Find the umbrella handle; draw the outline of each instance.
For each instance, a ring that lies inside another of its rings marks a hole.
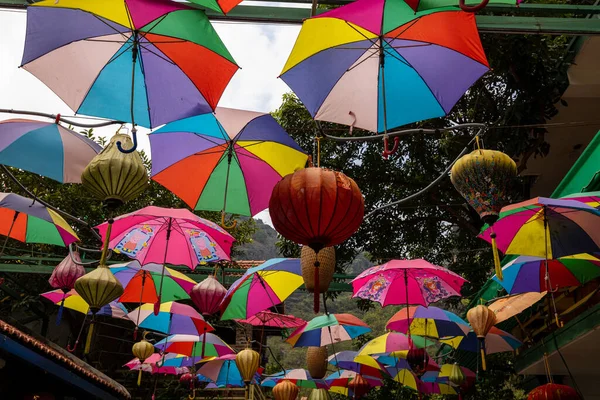
[[[116,144],[119,151],[126,154],[134,152],[137,148],[138,143],[137,138],[137,130],[134,125],[131,131],[132,135],[133,146],[132,147],[128,149],[123,149],[121,141],[117,141]]]
[[[475,6],[468,6],[465,4],[465,0],[459,0],[459,6],[463,11],[468,12],[474,13],[479,11],[486,7],[489,2],[489,0],[482,0],[481,3]]]
[[[226,229],[232,229],[236,227],[237,225],[237,220],[234,220],[232,224],[228,226],[228,225],[225,224],[225,213],[226,212],[222,211],[221,216],[221,226]]]
[[[388,150],[388,139],[387,135],[386,135],[383,140],[384,140],[384,150],[382,154],[383,158],[387,160],[389,156],[393,154],[397,151],[399,143],[400,138],[398,136],[394,137],[394,142],[393,146],[391,150]],[[460,1],[465,1],[463,0],[462,0]]]

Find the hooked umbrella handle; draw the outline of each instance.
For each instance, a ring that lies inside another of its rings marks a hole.
[[[489,0],[482,0],[480,4],[473,6],[468,6],[465,4],[465,0],[459,0],[459,7],[460,7],[462,11],[473,13],[477,12],[481,10],[486,7],[489,2]]]

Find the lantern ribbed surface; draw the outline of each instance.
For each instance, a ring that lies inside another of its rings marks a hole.
[[[276,384],[273,388],[272,393],[275,400],[295,400],[298,394],[299,389],[296,385],[291,382],[287,380],[282,380]]]
[[[453,363],[448,378],[451,383],[459,387],[463,385],[466,379],[465,376],[460,367],[457,363]]]
[[[308,400],[331,400],[331,396],[327,390],[328,389],[313,389],[311,392]]]
[[[479,305],[467,311],[467,318],[477,337],[481,339],[485,337],[491,328],[496,322],[496,316],[494,312],[484,305]]]
[[[363,377],[359,374],[356,374],[352,381],[348,385],[348,389],[353,390],[355,398],[359,398],[366,394],[370,387],[369,382]]]
[[[326,375],[327,371],[328,361],[327,363],[328,353],[327,348],[324,346],[320,347],[308,347],[306,357],[307,368],[312,378],[317,379],[322,379]]]
[[[274,186],[269,205],[269,212],[275,229],[284,237],[297,243],[310,246],[315,251],[342,243],[357,231],[362,221],[364,214],[364,199],[356,183],[341,172],[312,167],[300,170],[286,176]]]
[[[138,152],[123,153],[117,149],[116,142],[120,141],[125,149],[131,148],[133,144],[129,136],[124,134],[115,134],[104,149],[92,159],[81,175],[82,184],[88,191],[101,200],[116,206],[135,198],[147,188],[149,182],[148,173]]]
[[[213,275],[209,275],[207,278],[193,286],[189,294],[192,300],[202,314],[207,315],[213,314],[219,311],[219,306],[227,291],[227,290]]]
[[[493,223],[497,218],[501,208],[507,203],[507,192],[513,179],[517,176],[517,167],[515,162],[507,155],[499,151],[478,149],[460,158],[453,166],[451,170],[451,180],[455,188],[476,211],[484,221]]]
[[[50,285],[54,288],[63,290],[65,293],[74,288],[76,280],[85,274],[85,270],[83,266],[76,263],[75,261],[81,262],[79,252],[73,251],[73,260],[70,254],[61,261],[59,265],[55,267],[49,279]]]
[[[552,383],[550,383],[537,387],[530,392],[526,400],[581,400],[581,398],[575,389],[565,385],[561,385]]]
[[[240,372],[241,377],[246,384],[249,384],[252,380],[259,367],[260,357],[259,353],[253,350],[249,349],[244,349],[236,355],[235,362]]]
[[[306,290],[312,294],[314,291],[315,273],[318,268],[319,274],[319,292],[323,293],[327,291],[334,275],[336,260],[334,247],[327,247],[322,249],[319,253],[317,258],[315,251],[308,246],[303,246],[301,250],[301,261],[302,275]],[[315,261],[318,261],[320,265],[316,269],[314,265]]]
[[[123,292],[123,288],[121,284],[115,277],[107,266],[101,264],[97,268],[78,279],[75,283],[75,289],[77,292],[89,306],[92,313],[96,313],[102,307],[119,298]]]
[[[154,353],[154,346],[149,342],[144,339],[139,342],[135,343],[132,347],[132,351],[133,355],[139,359],[140,363],[142,363]]]

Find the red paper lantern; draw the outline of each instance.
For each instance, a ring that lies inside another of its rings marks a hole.
[[[269,212],[275,229],[284,237],[297,243],[309,246],[317,253],[322,249],[340,244],[356,232],[362,222],[364,214],[364,200],[359,188],[353,180],[340,172],[319,168],[310,167],[295,172],[284,177],[273,189],[269,204]],[[315,312],[319,311],[319,274],[315,272]],[[315,261],[315,267],[319,268],[319,262]]]
[[[556,384],[552,383],[549,383],[544,385],[537,387],[530,392],[527,399],[530,400],[581,400],[581,398],[575,389],[569,386]]]
[[[194,286],[190,292],[190,296],[192,300],[202,314],[207,315],[214,314],[219,310],[219,306],[227,291],[225,287],[213,276],[209,275],[208,277]]]
[[[407,354],[407,361],[413,371],[419,376],[425,373],[429,362],[429,356],[425,349],[421,348],[410,348]]]
[[[180,383],[184,385],[189,384],[193,381],[194,377],[194,375],[188,372],[181,375],[179,379]]]
[[[65,293],[74,288],[75,281],[86,273],[84,267],[74,261],[81,262],[79,254],[75,251],[72,259],[70,254],[61,261],[59,265],[55,267],[49,280],[51,286],[56,289],[60,289]]]

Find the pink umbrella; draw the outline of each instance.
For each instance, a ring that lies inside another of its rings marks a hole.
[[[387,263],[365,270],[352,281],[354,297],[357,297],[378,302],[383,306],[404,304],[421,305],[425,306],[451,296],[459,296],[462,285],[467,281],[455,273],[445,268],[434,265],[422,259],[413,260],[392,260]]]
[[[296,328],[302,326],[307,322],[302,319],[291,315],[280,314],[268,311],[262,311],[246,319],[237,319],[236,322],[245,323],[254,326],[263,326],[279,328],[283,329],[288,328]]]
[[[117,217],[112,223],[107,222],[97,226],[103,238],[109,232],[109,247],[114,251],[136,259],[143,265],[150,263],[158,263],[163,265],[163,269],[156,307],[160,304],[162,291],[165,264],[180,265],[185,265],[192,269],[199,263],[221,260],[229,260],[232,245],[235,240],[232,236],[219,226],[211,221],[201,218],[186,209],[173,209],[150,206],[134,212]]]
[[[164,374],[179,375],[189,372],[188,367],[164,366],[165,361],[164,356],[158,353],[155,353],[148,357],[142,364],[138,358],[133,359],[124,365],[131,370],[141,370],[144,372],[149,372],[153,374],[158,373]],[[181,355],[176,355],[167,355],[167,357],[171,356],[175,356],[179,357]],[[156,365],[163,365],[160,367]]]

